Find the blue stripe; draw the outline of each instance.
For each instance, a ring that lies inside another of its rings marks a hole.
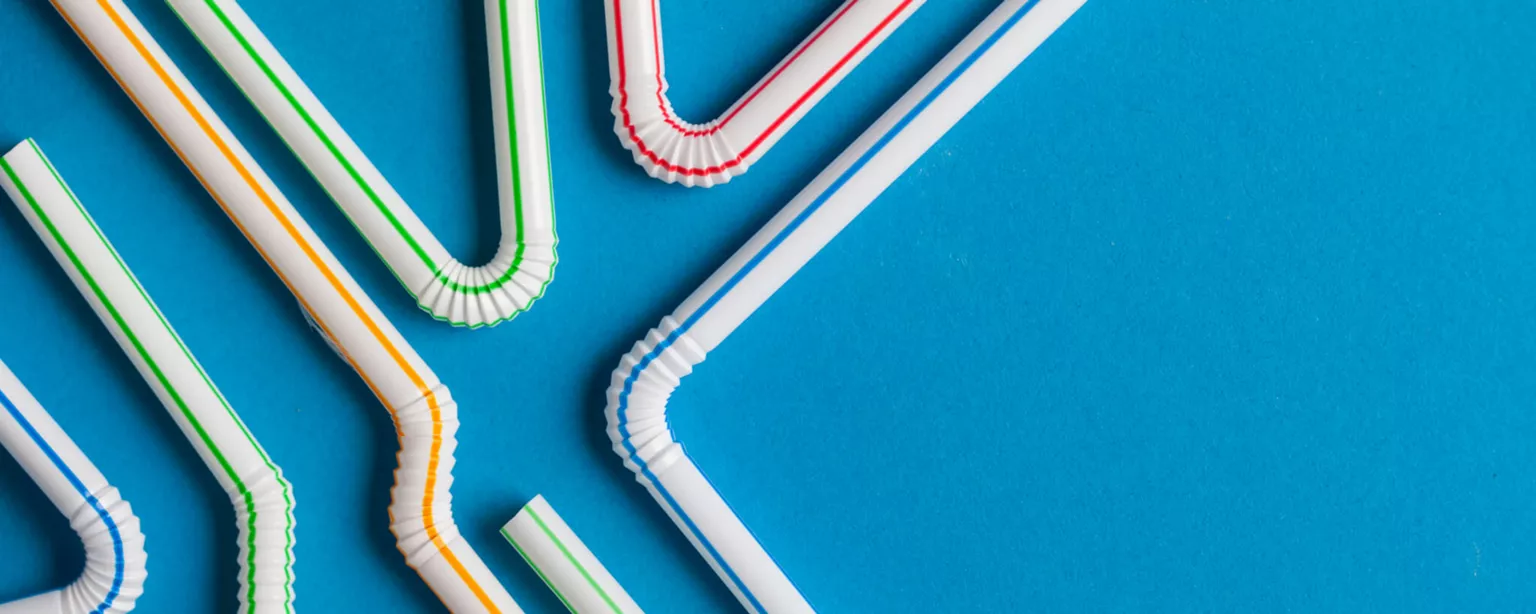
[[[95,496],[91,494],[79,478],[33,426],[25,418],[8,397],[0,390],[0,402],[33,441],[43,452],[98,515],[107,527],[113,543],[115,566],[112,584],[103,602],[93,609],[91,614],[102,614],[110,608],[119,594],[123,581],[125,566],[123,544],[117,525]]]
[[[625,380],[619,399],[617,414],[624,447],[646,478],[711,557],[757,612],[767,612],[761,604],[652,472],[646,462],[639,457],[630,437],[627,414],[628,400],[634,384],[649,365],[691,328],[808,219],[834,196],[898,135],[904,130],[1019,22],[1041,0],[1029,0],[1007,19],[1002,26],[965,59],[867,151],[753,257],[718,290],[709,297],[700,308],[642,358]]]

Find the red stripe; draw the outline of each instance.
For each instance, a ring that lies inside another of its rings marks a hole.
[[[825,23],[794,51],[791,56],[776,69],[773,73],[733,107],[724,118],[712,127],[702,130],[688,129],[676,123],[663,99],[663,83],[659,71],[657,77],[657,100],[666,123],[685,136],[707,136],[712,135],[722,129],[790,66],[828,30],[857,4],[860,0],[851,0],[842,6],[834,16]],[[658,0],[653,0],[653,39],[659,41],[659,12],[657,8]],[[660,50],[659,44],[656,53],[656,66],[661,67]]]
[[[720,165],[701,169],[676,165],[662,158],[650,149],[639,136],[628,111],[627,79],[622,22],[622,0],[613,0],[614,22],[617,53],[621,117],[630,138],[642,154],[659,166],[673,172],[694,176],[711,175],[739,165],[758,147],[842,69],[883,30],[912,4],[913,0],[905,0],[841,59],[746,148],[734,158]],[[659,73],[657,81],[657,100],[667,124],[688,137],[712,135],[722,128],[795,61],[860,0],[849,0],[840,11],[798,49],[776,71],[745,98],[717,125],[707,130],[688,130],[681,127],[669,116],[662,92],[662,82]],[[658,73],[661,67],[659,37],[659,16],[657,0],[653,0],[653,37],[658,43],[655,50]]]

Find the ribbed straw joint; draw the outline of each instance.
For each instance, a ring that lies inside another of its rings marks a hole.
[[[468,266],[455,259],[450,260],[440,268],[426,286],[415,291],[419,306],[435,318],[474,328],[496,324],[513,318],[530,307],[541,296],[552,279],[553,268],[557,261],[555,236],[552,232],[534,232],[519,245],[514,242],[504,242],[490,262],[481,266]],[[509,274],[520,250],[523,254],[516,271]]]
[[[456,404],[446,386],[439,385],[423,396],[394,410],[400,447],[389,509],[391,520],[391,530],[397,538],[397,545],[411,567],[418,568],[440,556],[442,548],[451,547],[463,539],[452,517],[452,498],[450,491],[458,425]]]
[[[227,491],[234,507],[238,532],[237,543],[241,549],[238,597],[241,603],[240,611],[288,611],[294,594],[285,588],[292,584],[294,508],[291,495],[291,485],[282,477],[280,469],[261,467],[239,479],[246,487],[246,494],[234,487]],[[257,517],[253,527],[249,519],[253,511]],[[253,528],[257,534],[253,544],[249,536]],[[253,582],[261,590],[249,591]],[[247,506],[247,492],[251,505]],[[253,565],[256,573],[250,573]]]
[[[649,74],[628,74],[628,100],[646,100],[656,95],[656,91],[647,86],[660,81],[661,104],[631,104],[626,117],[623,90],[614,79],[610,88],[615,133],[624,147],[630,151],[635,161],[653,178],[690,187],[711,187],[729,182],[733,177],[745,173],[753,162],[761,156],[762,149],[744,158],[740,154],[741,148],[730,141],[730,131],[714,130],[723,120],[717,119],[705,124],[693,124],[677,119],[671,103],[664,93],[670,88],[665,75]],[[652,160],[652,154],[675,167],[697,169],[724,167],[719,171],[705,174],[696,174],[681,172]]]
[[[622,359],[613,373],[608,393],[608,432],[615,451],[642,484],[650,484],[643,472],[659,475],[683,455],[682,447],[675,440],[666,416],[667,402],[683,377],[706,358],[704,350],[686,333],[675,334],[681,325],[669,315],[635,345]]]
[[[81,538],[85,551],[85,568],[80,578],[58,592],[63,612],[91,612],[101,604],[112,589],[115,576],[119,572],[112,533],[95,508],[89,502],[83,501],[69,516],[70,526]],[[92,494],[101,508],[106,511],[117,531],[123,550],[122,581],[109,612],[127,612],[133,610],[137,598],[142,595],[146,572],[145,540],[140,527],[140,521],[115,487],[108,486]]]

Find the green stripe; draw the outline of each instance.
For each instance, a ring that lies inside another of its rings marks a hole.
[[[365,241],[372,251],[383,261],[387,268],[403,286],[407,287],[404,280],[374,244]],[[237,80],[223,63],[215,63],[249,101],[251,97],[244,84]],[[335,202],[336,196],[331,192],[331,187],[320,181],[319,177],[310,167],[304,166],[305,170],[315,179],[325,193]],[[173,4],[173,12],[181,23],[196,34],[191,25],[185,18],[180,7]],[[280,131],[277,135],[295,158],[299,157],[298,152]],[[359,234],[364,234],[354,218],[349,212],[343,210],[344,217]],[[203,39],[195,36],[194,40],[212,57],[217,57]],[[271,120],[260,107],[256,107],[257,112],[271,125]]]
[[[553,187],[554,186],[552,150],[548,132],[548,114],[547,91],[543,73],[544,63],[542,41],[542,26],[539,2],[534,0],[536,48],[538,49],[538,64],[540,68],[540,100],[541,108],[545,110],[544,117],[544,132],[543,136],[546,153],[546,162],[547,180],[550,187],[550,229],[551,237],[555,245],[559,243],[556,220]],[[555,268],[559,259],[555,249],[551,251],[552,260],[546,280],[552,280]],[[542,296],[545,288],[541,286],[537,298]],[[504,7],[506,0],[501,0]],[[549,281],[545,281],[546,288]]]
[[[259,56],[246,38],[239,32],[214,0],[207,0],[206,4],[247,53],[326,147],[344,168],[354,181],[368,196],[389,222],[428,268],[437,271],[437,266],[425,251],[406,230],[403,225],[349,161],[341,154],[340,150],[283,83],[278,78],[267,63]]]
[[[0,157],[0,167],[16,186],[25,200],[102,305],[171,398],[228,477],[233,481],[241,494],[248,512],[247,525],[247,567],[248,603],[255,610],[256,570],[257,513],[253,496],[192,411],[99,285],[8,162]],[[206,374],[164,319],[137,281],[105,239],[81,204],[34,142],[28,140],[30,145],[106,247],[141,295],[202,377],[212,387]],[[241,428],[269,468],[276,469],[223,398],[214,390],[229,415]],[[292,515],[289,511],[287,551],[288,559],[288,577],[291,584],[291,539]],[[292,506],[288,484],[279,474],[276,479],[281,486],[285,502],[291,511]],[[291,585],[286,588],[291,602]]]
[[[584,565],[577,560],[560,538],[556,536],[540,517],[531,505],[524,508],[530,516],[549,539],[554,542],[565,557],[581,574],[592,588],[597,592],[616,614],[623,614],[622,610],[592,576]]]
[[[513,260],[507,274],[496,282],[499,287],[512,273],[520,268],[526,246],[525,242],[521,186],[521,179],[516,120],[509,36],[508,12],[506,0],[499,0],[500,33],[503,65],[505,98],[507,103],[507,115],[506,120],[509,132],[510,171],[513,185],[514,209],[514,217],[517,228],[515,237],[516,247]]]
[[[548,579],[536,563],[526,553],[506,529],[504,528],[500,531],[503,536],[517,551],[520,555],[535,572],[546,585],[552,590],[569,611],[576,613],[575,609],[560,591],[557,586]]]
[[[263,463],[276,477],[285,506],[286,522],[285,572],[286,582],[284,587],[288,611],[292,612],[293,555],[292,551],[294,519],[292,512],[294,505],[291,493],[291,485],[281,477],[281,471],[273,462],[215,385],[181,338],[173,329],[137,279],[109,242],[75,195],[33,140],[28,140],[28,144],[42,161],[54,179],[69,197],[96,236],[134,287],[137,292],[188,361],[234,423]]]
[[[417,256],[433,273],[437,281],[455,292],[466,294],[483,294],[499,289],[521,270],[526,250],[523,198],[521,192],[521,176],[518,152],[509,37],[507,0],[499,0],[499,13],[503,70],[511,164],[513,211],[516,228],[514,256],[507,270],[497,279],[487,284],[465,285],[448,278],[382,200],[375,189],[365,181],[351,161],[345,157],[328,134],[320,127],[311,114],[297,99],[250,43],[246,36],[237,29],[215,0],[205,0],[206,4],[225,28],[320,141]],[[555,267],[552,262],[550,273],[532,299],[541,298]],[[543,69],[542,50],[539,57],[541,74]],[[547,152],[549,145],[546,125],[545,144]],[[413,293],[418,289],[407,287]],[[527,310],[525,306],[516,313]]]

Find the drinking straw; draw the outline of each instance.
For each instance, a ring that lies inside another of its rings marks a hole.
[[[415,569],[449,609],[455,612],[521,612],[512,599],[465,540],[452,519],[450,487],[458,409],[448,390],[376,307],[143,28],[119,0],[50,0],[216,201],[288,287],[321,330],[391,413],[401,445],[390,507],[391,528],[408,565]]]
[[[232,501],[238,530],[240,589],[237,593],[240,612],[293,612],[293,498],[290,485],[188,349],[36,143],[29,139],[0,159],[1,184],[164,405]]]
[[[666,415],[666,401],[684,377],[781,286],[1081,6],[1085,0],[1006,0],[920,81],[671,314],[631,349],[614,372],[608,392],[608,432],[618,453],[748,610],[756,612],[809,612],[812,608],[674,439]]]
[[[640,608],[541,495],[535,497],[501,528],[502,534],[569,610],[578,614],[641,614]]]
[[[2,361],[0,366],[0,442],[69,522],[85,546],[85,570],[79,579],[63,588],[0,605],[0,614],[118,614],[133,611],[146,577],[146,557],[140,523],[127,503]]]
[[[712,187],[746,171],[876,47],[921,6],[925,0],[848,0],[719,118],[697,125],[676,118],[667,91],[661,33],[659,0],[604,0],[609,53],[610,81],[616,135],[651,177],[691,187]]]
[[[509,320],[525,310],[544,293],[557,261],[537,6],[535,0],[485,0],[502,233],[498,251],[488,264],[473,268],[454,259],[327,110],[234,0],[170,0],[170,5],[369,242],[422,309],[451,324],[473,328]]]

